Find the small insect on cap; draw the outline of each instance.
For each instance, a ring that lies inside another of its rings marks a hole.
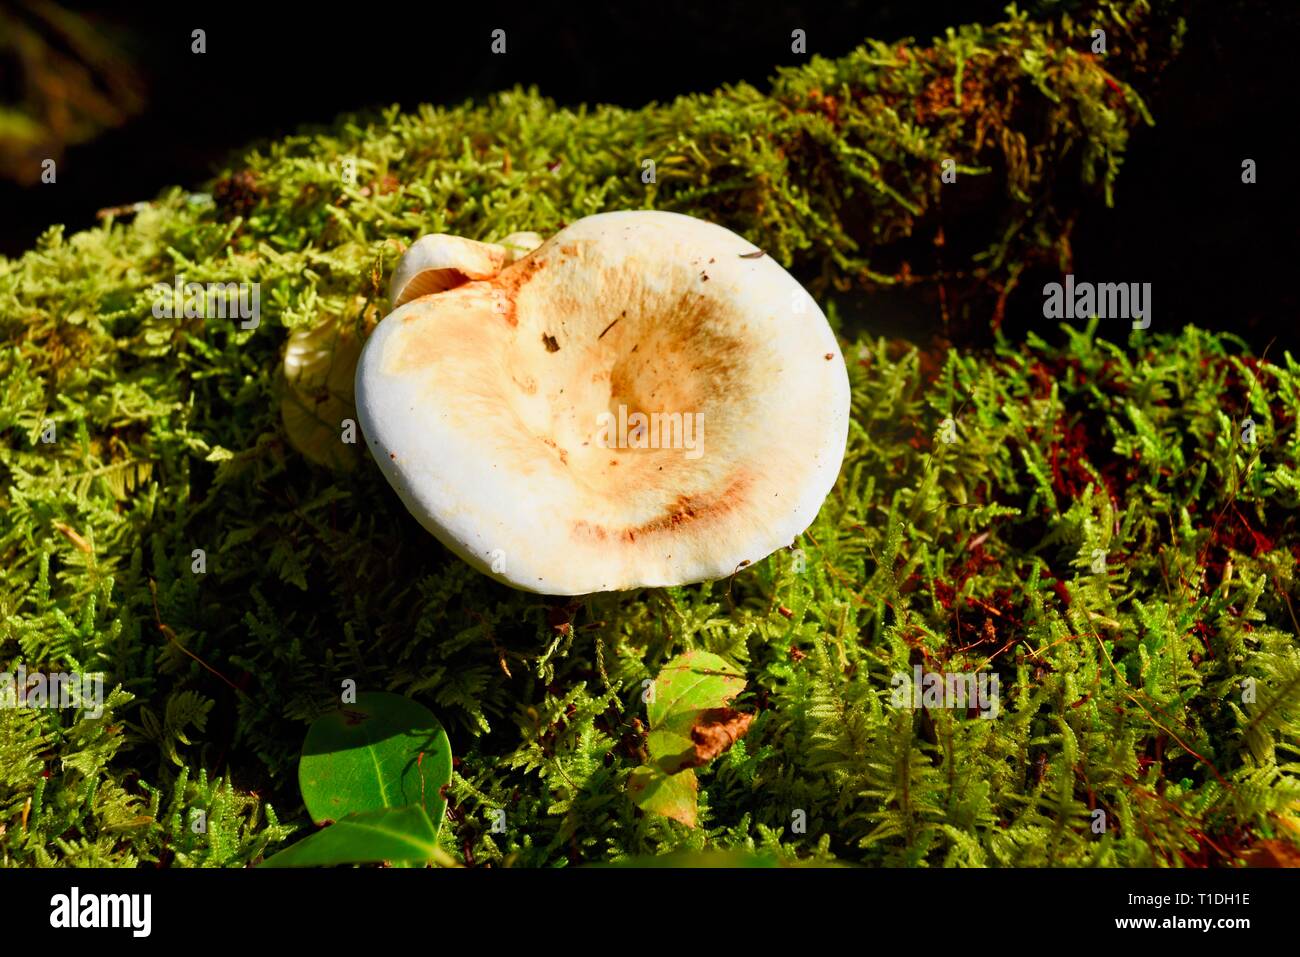
[[[789,544],[811,523],[837,477],[846,445],[850,402],[847,373],[836,339],[817,304],[785,270],[742,238],[714,224],[669,212],[639,211],[596,214],[568,226],[529,253],[535,235],[506,247],[432,235],[413,245],[397,268],[391,296],[397,308],[380,323],[365,345],[356,376],[357,409],[366,441],[384,474],[421,524],[464,560],[500,581],[531,592],[568,595],[718,579]]]

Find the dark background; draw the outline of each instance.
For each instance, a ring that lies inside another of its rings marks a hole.
[[[231,151],[350,111],[389,104],[452,103],[518,84],[533,85],[565,105],[606,102],[632,107],[744,79],[762,87],[776,67],[805,61],[790,51],[790,30],[806,29],[810,54],[842,56],[864,38],[928,38],[962,22],[1005,20],[1005,0],[947,2],[729,3],[656,3],[593,7],[539,2],[527,6],[377,3],[346,6],[229,2],[99,8],[69,0],[68,8],[94,12],[110,35],[133,57],[148,86],[148,106],[139,117],[69,152],[58,168],[58,184],[27,187],[0,181],[0,254],[18,255],[52,222],[80,230],[94,224],[97,209],[152,197],[170,183],[199,187]],[[1192,3],[1185,52],[1147,97],[1158,125],[1135,133],[1111,210],[1094,200],[1085,204],[1074,241],[1079,280],[1152,281],[1155,329],[1190,323],[1240,332],[1258,349],[1298,348],[1300,334],[1293,269],[1298,245],[1294,188],[1296,89],[1293,76],[1300,37],[1300,3],[1219,0]],[[1041,326],[1041,284],[1011,299],[1007,331]],[[917,339],[916,304],[882,297],[877,305],[882,326],[908,328]],[[1032,1],[1021,5],[1042,16],[1079,6],[1075,2]],[[507,29],[508,55],[489,54],[490,32]],[[1258,163],[1258,184],[1241,184],[1241,161],[1249,156]],[[191,29],[207,30],[207,55],[191,55]]]

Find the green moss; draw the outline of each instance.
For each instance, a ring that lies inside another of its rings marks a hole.
[[[0,262],[0,664],[43,671],[102,671],[112,692],[100,721],[57,711],[0,710],[0,861],[23,864],[246,864],[306,827],[294,771],[306,723],[335,700],[344,680],[415,696],[442,718],[458,758],[446,847],[477,862],[554,865],[705,848],[760,848],[817,860],[920,864],[1148,864],[1234,861],[1245,847],[1295,833],[1297,713],[1300,691],[1294,620],[1299,367],[1290,356],[1264,362],[1231,337],[1192,330],[1107,343],[1093,328],[971,355],[922,353],[842,323],[854,392],[854,419],[841,480],[796,552],[781,552],[723,583],[559,602],[513,592],[469,570],[418,529],[369,460],[341,473],[314,467],[288,445],[279,418],[285,333],[336,315],[361,325],[376,314],[399,241],[437,230],[490,239],[614,208],[673,208],[727,224],[809,278],[823,297],[954,269],[999,293],[1027,263],[1066,257],[1070,233],[1062,193],[1109,189],[1143,107],[1133,87],[1171,51],[1148,37],[1176,33],[1142,2],[1101,7],[1111,52],[1105,64],[1086,54],[1088,25],[1010,20],[927,44],[867,45],[847,57],[781,73],[768,95],[745,85],[634,112],[603,107],[571,112],[518,89],[480,105],[351,119],[241,155],[207,196],[171,191],[132,219],[69,237],[54,228],[21,260]],[[640,814],[623,789],[638,760],[642,683],[673,655],[695,647],[729,657],[749,680],[740,705],[759,712],[748,736],[700,774],[700,829]],[[997,720],[890,708],[891,677],[916,665],[999,675],[1003,702]],[[150,285],[185,281],[260,281],[263,324],[154,318]],[[940,163],[954,156],[985,231],[951,263],[897,251],[930,249],[942,223]],[[193,549],[207,551],[206,575],[192,573]],[[1239,438],[1247,415],[1258,429],[1254,445]],[[640,180],[645,158],[656,161],[657,183]],[[191,827],[194,810],[207,811],[206,834]],[[937,440],[952,417],[957,442]]]

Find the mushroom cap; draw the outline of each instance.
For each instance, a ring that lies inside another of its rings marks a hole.
[[[781,266],[725,227],[657,210],[597,214],[578,221],[492,276],[414,298],[384,318],[364,346],[356,378],[357,410],[367,443],[385,476],[420,523],[468,563],[504,583],[541,594],[570,595],[718,579],[789,544],[811,523],[836,480],[847,441],[850,395],[847,373],[835,336],[814,300]]]
[[[444,291],[471,280],[487,279],[498,274],[509,254],[504,246],[480,242],[443,234],[421,236],[401,257],[390,283],[389,298],[395,308],[419,297]]]

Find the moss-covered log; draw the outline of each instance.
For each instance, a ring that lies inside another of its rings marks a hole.
[[[1256,359],[1233,337],[1188,330],[1109,343],[1092,328],[972,355],[924,352],[843,325],[856,413],[840,483],[799,546],[711,585],[551,602],[505,589],[468,569],[417,528],[369,461],[343,472],[312,465],[286,440],[279,361],[288,333],[334,317],[363,328],[384,306],[382,291],[400,241],[434,230],[493,240],[520,228],[547,232],[593,211],[652,206],[719,220],[833,292],[953,272],[998,291],[1036,259],[1067,264],[1074,187],[1107,193],[1143,107],[1137,91],[1178,35],[1143,2],[1100,6],[1095,19],[963,29],[931,44],[866,45],[848,57],[781,73],[767,95],[745,85],[642,110],[559,110],[532,91],[506,92],[484,104],[353,119],[242,154],[206,194],[171,191],[127,220],[67,238],[55,228],[24,258],[0,263],[0,661],[6,668],[103,673],[111,691],[102,720],[46,710],[0,709],[0,859],[7,863],[230,865],[254,861],[306,826],[293,774],[306,722],[334,701],[343,681],[412,695],[440,715],[458,756],[444,841],[451,854],[473,863],[562,864],[702,847],[769,847],[791,857],[903,864],[1224,864],[1295,851],[1300,668],[1295,641],[1300,368],[1292,358]],[[693,648],[721,654],[745,671],[749,733],[702,770],[698,829],[640,812],[624,790],[643,748],[640,689],[672,655]],[[1003,693],[997,719],[892,706],[895,676],[934,672],[996,675]],[[154,316],[151,286],[183,282],[260,282],[261,322]],[[963,249],[935,244],[950,215],[970,219]],[[1106,58],[1089,53],[1094,22],[1109,32]],[[941,182],[943,159],[956,159],[958,185]],[[207,811],[206,834],[187,826],[194,809]]]

